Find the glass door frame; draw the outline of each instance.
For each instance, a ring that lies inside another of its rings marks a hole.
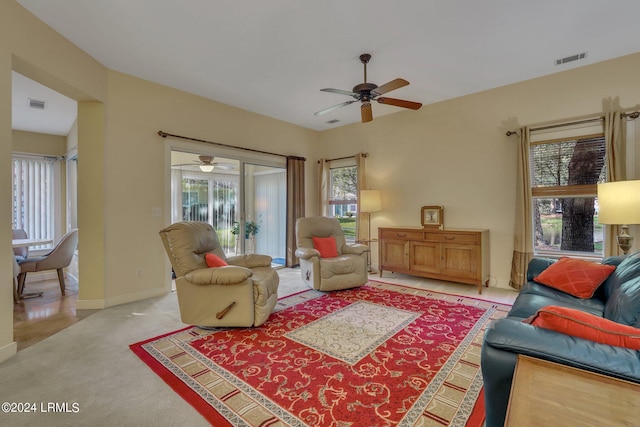
[[[200,155],[207,155],[232,159],[239,161],[239,180],[237,213],[240,225],[239,236],[244,236],[244,232],[246,224],[246,164],[286,169],[286,156],[273,155],[235,148],[221,146],[199,142],[186,141],[174,138],[168,137],[165,140],[165,196],[164,217],[167,224],[171,224],[171,151],[178,151]],[[245,239],[240,239],[240,252],[245,254]]]

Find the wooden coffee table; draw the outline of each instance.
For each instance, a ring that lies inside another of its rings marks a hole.
[[[505,426],[518,427],[560,426],[565,427],[584,427],[588,426],[603,427],[640,425],[640,384],[630,382],[555,363],[526,356],[519,355],[512,385],[509,404],[506,417]]]

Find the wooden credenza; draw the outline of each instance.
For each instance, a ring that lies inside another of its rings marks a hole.
[[[391,228],[379,228],[379,268],[381,277],[384,270],[424,277],[477,285],[480,295],[482,291],[482,284],[488,286],[489,274],[489,230],[447,229],[443,230],[417,227],[395,227]]]

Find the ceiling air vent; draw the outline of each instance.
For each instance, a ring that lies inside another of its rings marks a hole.
[[[335,119],[333,119],[325,122],[328,124],[334,124],[339,122],[341,120]]]
[[[29,98],[29,107],[34,108],[37,110],[44,110],[44,109],[47,105],[47,101],[38,101],[37,99],[33,99]]]
[[[585,59],[587,55],[587,52],[584,52],[580,53],[555,60],[555,64],[556,66],[561,65],[572,62]]]
[[[32,108],[37,109],[44,110],[46,106],[46,101],[37,100],[33,99],[29,99],[29,107]]]

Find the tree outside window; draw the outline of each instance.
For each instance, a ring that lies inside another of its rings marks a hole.
[[[603,255],[603,228],[598,222],[597,183],[605,182],[606,172],[605,140],[603,135],[591,135],[582,137],[532,143],[531,150],[531,176],[533,201],[534,249],[535,253],[577,253],[587,255]]]

